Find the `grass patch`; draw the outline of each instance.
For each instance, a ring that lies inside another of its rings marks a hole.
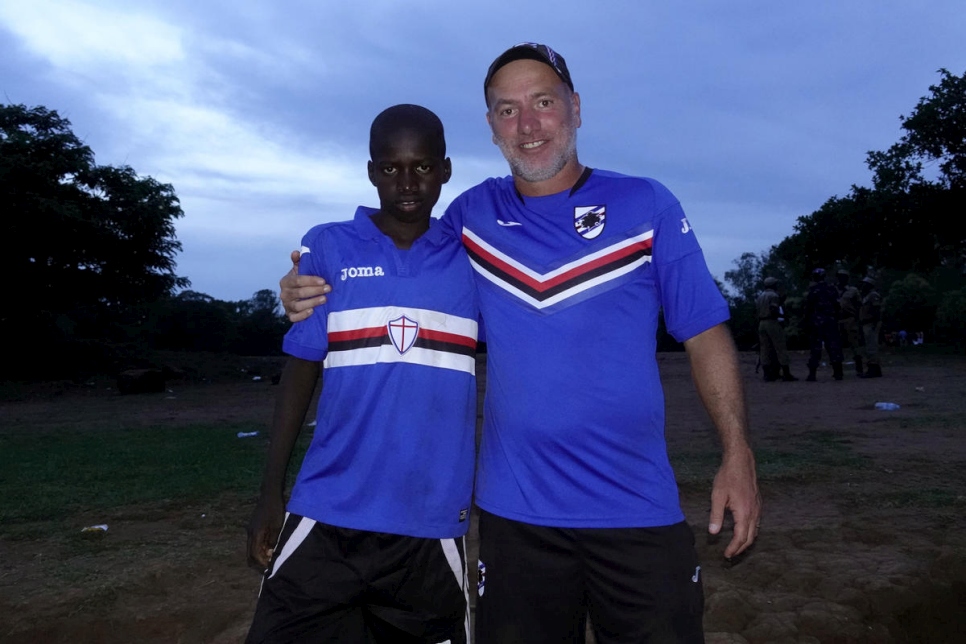
[[[13,525],[28,522],[60,520],[80,512],[104,510],[121,506],[168,501],[191,502],[230,492],[257,494],[265,458],[266,440],[263,426],[250,424],[221,424],[171,428],[125,429],[110,432],[62,430],[33,434],[22,431],[0,435],[0,487],[5,491],[0,497],[0,536],[9,534]],[[311,436],[311,431],[303,431],[294,455],[290,476],[296,472]],[[258,437],[239,439],[236,433],[260,430]]]
[[[831,472],[841,470],[855,471],[871,468],[874,464],[871,458],[855,453],[851,447],[851,441],[832,432],[822,431],[799,436],[789,445],[790,449],[759,448],[755,450],[758,480],[765,481],[813,480],[825,477]],[[671,460],[680,486],[705,485],[712,481],[721,460],[720,451],[706,451],[671,454]]]
[[[936,414],[928,415],[919,415],[904,417],[899,417],[892,420],[900,429],[918,429],[923,428],[932,430],[936,429],[949,430],[962,430],[966,425],[966,414],[960,413],[951,413],[940,415]]]
[[[907,489],[883,494],[880,502],[886,507],[896,507],[937,508],[966,507],[966,497],[951,490],[940,488],[925,488],[923,489]]]

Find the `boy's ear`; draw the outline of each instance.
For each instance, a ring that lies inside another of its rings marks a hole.
[[[450,157],[446,157],[443,162],[443,178],[442,183],[446,183],[450,180],[452,173],[452,169]]]
[[[374,170],[374,166],[371,160],[367,162],[367,173],[371,184],[375,186]]]

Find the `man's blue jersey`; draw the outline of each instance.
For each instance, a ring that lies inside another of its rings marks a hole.
[[[693,232],[676,198],[657,181],[589,169],[571,191],[535,198],[519,196],[510,177],[488,180],[454,200],[441,222],[462,238],[476,275],[488,349],[484,429],[478,467],[476,502],[484,510],[514,520],[557,527],[647,527],[673,524],[683,519],[664,439],[664,401],[655,353],[658,316],[663,307],[668,332],[682,342],[728,319],[728,307],[709,272]]]
[[[289,511],[337,526],[429,538],[453,538],[467,531],[473,483],[476,409],[475,358],[479,312],[472,271],[463,248],[437,221],[407,250],[400,250],[369,219],[376,210],[359,207],[353,221],[319,225],[304,235],[300,273],[323,276],[339,294],[289,331],[282,346],[287,353],[306,360],[323,361],[323,383],[314,435],[288,504]]]

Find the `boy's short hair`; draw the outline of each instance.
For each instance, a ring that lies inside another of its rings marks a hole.
[[[375,117],[370,128],[370,139],[369,144],[370,156],[374,157],[378,145],[386,140],[390,135],[399,130],[403,129],[415,131],[431,140],[438,146],[437,151],[441,159],[446,157],[446,148],[443,124],[437,115],[425,107],[411,104],[401,104],[387,108]]]

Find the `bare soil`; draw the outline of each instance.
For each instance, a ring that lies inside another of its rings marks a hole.
[[[668,441],[678,472],[686,514],[697,535],[705,582],[708,643],[816,643],[961,642],[966,621],[966,358],[921,355],[909,351],[885,356],[883,379],[860,380],[847,368],[845,381],[833,382],[830,369],[820,369],[818,382],[764,383],[755,372],[755,356],[745,353],[742,360],[765,509],[759,541],[741,560],[727,562],[721,556],[727,537],[706,536],[710,483],[716,453],[714,433],[693,389],[684,354],[659,355],[668,407]],[[0,642],[180,642],[233,643],[242,641],[256,601],[259,576],[245,566],[245,526],[255,498],[251,495],[220,497],[203,504],[157,503],[45,523],[44,532],[16,540],[0,539]],[[64,386],[24,392],[16,401],[0,403],[0,426],[28,423],[38,429],[71,426],[82,432],[107,418],[121,427],[232,421],[269,422],[275,393],[268,372],[260,383],[245,374],[233,380],[175,383],[167,393],[119,397],[101,381],[87,389]],[[109,523],[108,533],[78,536],[82,525]],[[875,410],[878,400],[899,403],[898,411]],[[792,369],[804,377],[804,356],[796,355]],[[476,535],[470,533],[470,562],[475,560]]]

